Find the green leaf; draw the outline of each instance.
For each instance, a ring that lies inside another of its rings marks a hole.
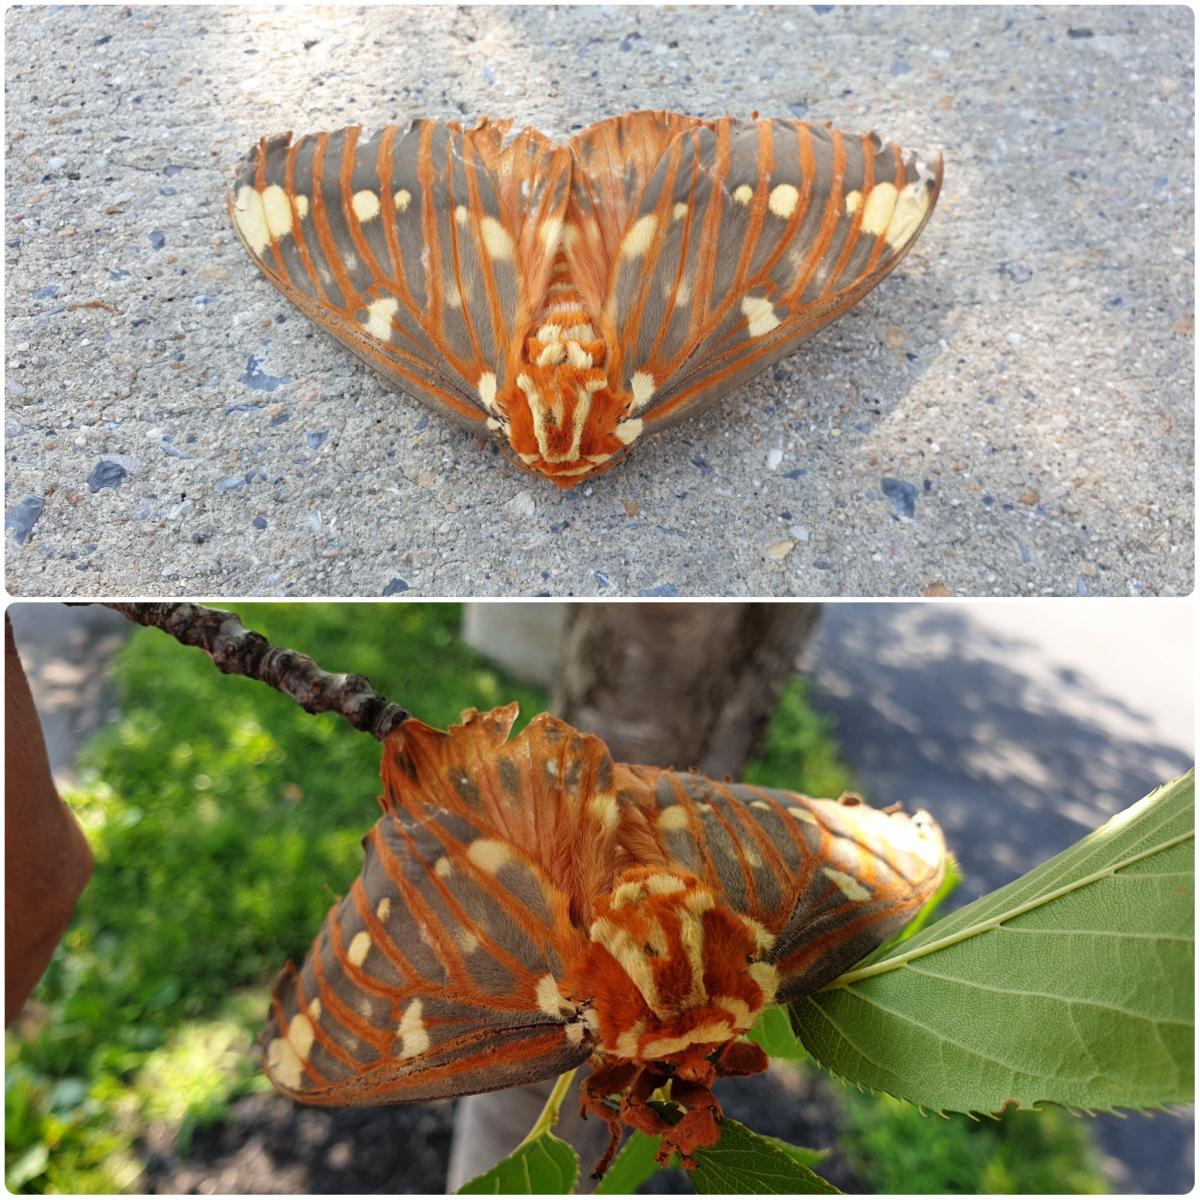
[[[978,900],[893,948],[884,960],[853,969],[823,991],[793,1004],[793,1023],[806,1048],[825,1068],[852,1081],[938,1111],[992,1112],[1050,1102],[1077,1109],[1143,1108],[1190,1102],[1193,1094],[1193,1007],[1194,773],[1160,788],[1070,848],[1016,881]]]
[[[688,1174],[698,1194],[839,1194],[839,1190],[809,1169],[804,1160],[817,1152],[802,1149],[757,1134],[735,1121],[726,1118],[721,1121],[721,1138],[715,1146],[693,1152],[696,1168]]]
[[[818,1150],[794,1145],[777,1138],[766,1135],[757,1135],[789,1155],[798,1162],[805,1166],[812,1166],[827,1158],[829,1153],[827,1149]]]
[[[652,1176],[660,1168],[655,1158],[662,1138],[634,1130],[627,1139],[607,1172],[594,1189],[594,1194],[630,1195],[636,1192],[638,1187]]]
[[[579,1174],[579,1157],[571,1147],[548,1131],[521,1144],[517,1149],[483,1174],[463,1185],[457,1194],[564,1194],[572,1192]]]
[[[763,1011],[747,1035],[748,1039],[760,1045],[770,1058],[787,1060],[803,1060],[808,1058],[808,1054],[793,1032],[786,1006],[773,1005]]]

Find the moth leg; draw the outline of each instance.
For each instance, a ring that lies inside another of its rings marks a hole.
[[[696,1168],[691,1152],[716,1144],[720,1136],[719,1125],[723,1112],[708,1083],[688,1081],[676,1078],[672,1085],[671,1098],[685,1110],[683,1118],[663,1134],[657,1161],[665,1163],[672,1153],[678,1152],[682,1165],[689,1170]]]
[[[760,1073],[768,1069],[769,1059],[762,1047],[755,1043],[747,1041],[735,1041],[727,1044],[723,1049],[715,1064],[717,1076],[744,1076]]]
[[[597,1115],[607,1124],[610,1134],[609,1144],[593,1170],[592,1177],[597,1180],[606,1172],[619,1147],[622,1134],[622,1123],[620,1115],[607,1101],[608,1096],[626,1091],[638,1076],[640,1068],[635,1062],[611,1064],[596,1071],[587,1079],[581,1091],[581,1118],[586,1119],[590,1113]]]

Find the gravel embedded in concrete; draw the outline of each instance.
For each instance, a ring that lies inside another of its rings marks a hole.
[[[22,7],[7,11],[7,480],[8,550],[7,584],[14,594],[553,595],[1181,594],[1193,581],[1193,17],[1186,8],[458,8],[342,9]],[[394,391],[321,333],[259,277],[228,226],[223,194],[239,159],[260,134],[488,113],[562,132],[637,107],[798,115],[945,151],[946,183],[937,213],[904,265],[854,311],[704,415],[654,437],[596,483],[565,493],[515,470],[493,447]],[[31,497],[45,506],[30,528]]]

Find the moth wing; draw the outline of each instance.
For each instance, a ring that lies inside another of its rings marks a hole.
[[[635,397],[631,415],[639,416],[647,429],[660,426],[724,394],[785,355],[864,296],[895,268],[919,235],[933,210],[942,180],[941,158],[926,166],[917,155],[871,135],[853,136],[801,121],[722,119],[675,132],[629,211],[612,264],[604,316],[615,349],[610,376]]]
[[[518,710],[515,704],[481,714],[469,709],[460,723],[443,732],[411,719],[387,740],[384,757],[385,808],[419,822],[432,813],[456,814],[486,832],[486,836],[520,849],[567,899],[572,922],[579,927],[586,925],[594,897],[612,886],[619,814],[611,758],[603,742],[545,714],[538,715],[517,738],[508,738]]]
[[[568,856],[582,853],[540,810],[525,823],[509,808],[510,770],[536,795],[548,795],[556,786],[543,764],[558,763],[567,777],[556,801],[568,810],[589,769],[583,762],[584,740],[541,729],[506,744],[516,706],[480,717],[473,714],[446,734],[409,721],[387,740],[384,763],[384,815],[365,840],[365,867],[346,897],[332,909],[301,970],[286,968],[274,989],[270,1026],[264,1038],[268,1073],[277,1087],[301,1101],[319,1104],[369,1104],[455,1096],[533,1082],[579,1065],[592,1053],[595,1032],[591,1014],[559,989],[567,962],[585,937],[572,914],[569,896],[543,864],[561,847]],[[531,762],[544,779],[538,784],[529,777]]]
[[[510,347],[536,298],[544,292],[552,261],[552,248],[537,232],[566,208],[569,156],[530,129],[510,138],[509,122],[484,122],[472,129],[419,119],[404,127],[388,127],[364,140],[358,127],[292,139],[291,134],[263,141],[247,158],[228,201],[234,228],[264,275],[293,303],[392,383],[472,426],[492,417],[496,392],[504,386]]]
[[[600,121],[573,137],[569,143],[573,165],[569,218],[578,235],[567,247],[574,278],[596,315],[602,312],[614,264],[618,261],[622,238],[668,146],[681,134],[704,123],[699,118],[663,111],[638,111]]]
[[[701,776],[639,767],[618,767],[618,794],[626,805],[639,811],[639,827],[650,831],[666,863],[696,875],[734,910],[763,924],[775,939],[766,959],[779,971],[777,1002],[783,1003],[817,990],[853,965],[907,923],[935,891],[944,873],[945,847],[940,828],[924,813],[881,812],[848,795],[840,801],[814,799],[783,791],[717,782]]]

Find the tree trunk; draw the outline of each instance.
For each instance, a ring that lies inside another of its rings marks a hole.
[[[772,713],[819,615],[820,605],[804,603],[717,603],[709,604],[589,604],[573,606],[568,621],[562,671],[554,700],[555,712],[578,729],[602,737],[617,761],[696,770],[714,777],[736,776],[760,743]]]

